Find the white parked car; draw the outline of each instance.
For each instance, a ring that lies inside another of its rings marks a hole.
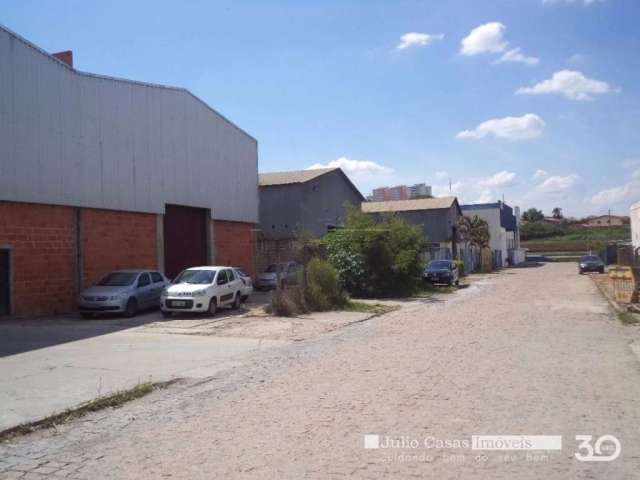
[[[235,309],[239,308],[242,300],[242,289],[244,285],[232,266],[203,266],[190,268],[183,271],[175,278],[171,285],[164,289],[161,296],[160,303],[163,316],[170,316],[174,312],[207,312],[213,316],[220,306],[230,306]]]
[[[251,277],[238,267],[234,267],[235,272],[243,283],[241,290],[242,295],[240,301],[245,302],[253,292],[253,283]]]

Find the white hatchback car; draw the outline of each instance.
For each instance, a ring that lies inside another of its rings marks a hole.
[[[190,268],[183,271],[175,278],[171,285],[164,289],[161,296],[160,303],[163,316],[169,317],[174,312],[207,312],[213,316],[219,307],[228,305],[235,309],[239,308],[242,300],[242,291],[243,283],[232,267],[224,266],[204,266]]]

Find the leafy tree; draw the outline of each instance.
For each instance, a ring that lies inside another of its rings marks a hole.
[[[558,207],[554,207],[556,208],[553,208],[552,213],[553,218],[559,219],[563,219],[562,208]]]
[[[422,252],[424,241],[422,231],[397,215],[388,215],[381,217],[370,216],[353,207],[349,210],[344,228],[328,233],[324,238],[327,248],[328,260],[337,270],[344,288],[351,293],[364,296],[406,293],[412,289],[416,278],[420,275],[423,268]]]
[[[481,247],[489,246],[490,235],[488,223],[483,219],[475,215],[473,217],[463,216],[458,220],[458,226],[457,230],[458,234],[458,241],[465,243],[469,243],[474,246]]]
[[[544,219],[544,215],[542,211],[535,208],[530,208],[522,214],[522,220],[530,222],[536,222],[541,221]]]

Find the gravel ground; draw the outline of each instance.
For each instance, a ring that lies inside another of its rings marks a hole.
[[[338,478],[636,479],[640,470],[640,366],[628,344],[638,336],[638,328],[622,326],[589,278],[577,275],[573,264],[553,264],[537,268],[513,269],[486,276],[457,294],[404,303],[401,310],[304,341],[256,354],[250,361],[199,383],[186,382],[110,411],[102,411],[54,430],[30,435],[0,447],[0,477],[47,478],[178,478],[182,479],[239,478],[271,479]],[[562,451],[517,452],[479,451],[462,448],[363,448],[363,434],[377,434],[407,441],[414,439],[465,440],[476,434],[563,435]],[[612,462],[580,462],[574,458],[579,434],[614,434],[622,444],[621,456]]]

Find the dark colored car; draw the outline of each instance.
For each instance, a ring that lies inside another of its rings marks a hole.
[[[432,260],[427,266],[423,274],[423,280],[427,282],[435,284],[438,283],[452,285],[452,284],[459,285],[459,274],[457,266],[453,260]]]
[[[582,274],[586,272],[595,272],[604,273],[605,269],[604,263],[598,256],[594,255],[586,255],[579,258],[579,273]]]

